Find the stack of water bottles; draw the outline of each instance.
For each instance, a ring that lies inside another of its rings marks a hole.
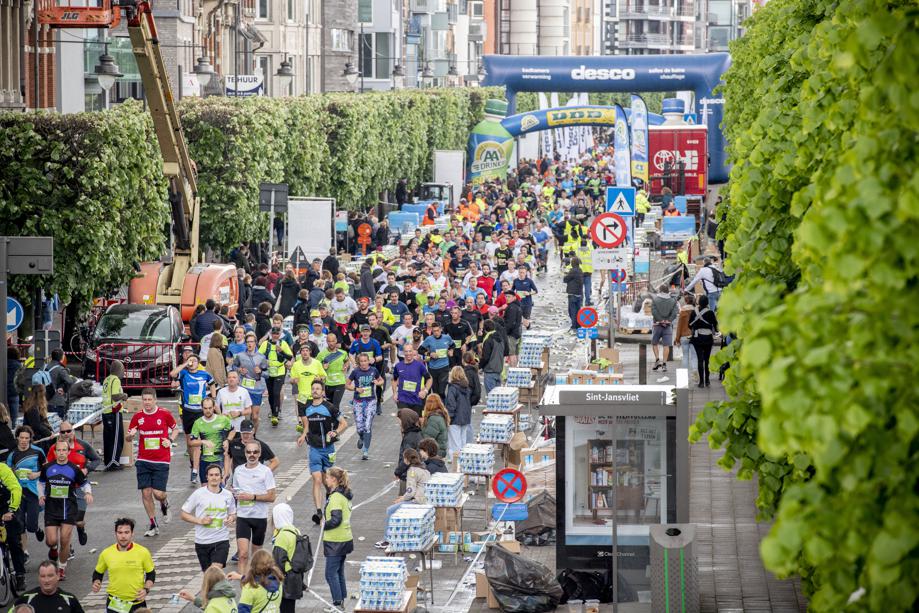
[[[393,558],[386,557],[370,556],[361,564],[359,589],[360,595],[360,608],[369,610],[388,611],[398,611],[402,609],[403,595],[407,574],[405,559],[397,557]]]
[[[523,341],[537,341],[542,343],[543,348],[546,348],[550,347],[552,340],[552,334],[547,332],[543,332],[532,330],[523,331],[522,338]]]
[[[98,419],[101,419],[103,398],[101,397],[84,397],[71,403],[67,413],[68,421],[75,424],[87,418],[90,418],[89,422],[96,421],[94,414],[98,414]]]
[[[519,403],[519,389],[515,387],[502,386],[493,388],[488,394],[486,401],[486,409],[490,412],[511,412],[515,410]]]
[[[542,361],[542,356],[545,346],[541,339],[522,339],[519,351],[518,365],[523,367],[536,368],[540,368],[543,366]]]
[[[520,387],[529,388],[532,384],[532,372],[530,368],[526,368],[512,367],[513,368],[508,368],[507,373],[506,385],[510,387]]]
[[[425,493],[428,503],[436,507],[458,507],[462,496],[464,483],[464,475],[460,473],[443,472],[432,474],[425,484]]]
[[[494,448],[488,444],[484,444],[468,443],[461,449],[459,459],[459,467],[461,472],[466,474],[483,475],[489,475],[493,474],[495,461],[494,454]]]
[[[482,443],[501,443],[505,444],[509,442],[514,433],[514,425],[513,416],[509,415],[495,414],[488,414],[481,420],[478,441]]]
[[[424,505],[407,504],[396,510],[390,518],[387,526],[386,537],[391,551],[420,551],[434,539],[435,515],[434,506]]]

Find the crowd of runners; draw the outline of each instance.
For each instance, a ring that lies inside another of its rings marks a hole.
[[[270,611],[290,611],[303,591],[304,557],[292,507],[279,501],[274,476],[280,462],[257,434],[266,428],[285,429],[308,458],[312,482],[312,522],[323,525],[326,574],[335,608],[345,600],[344,560],[353,548],[350,530],[351,496],[348,473],[335,465],[336,444],[352,421],[362,459],[398,461],[394,476],[402,481],[400,502],[423,499],[423,482],[472,439],[472,408],[500,383],[506,367],[515,365],[521,334],[532,325],[534,303],[548,283],[565,290],[570,320],[545,323],[547,327],[577,329],[576,310],[595,301],[588,223],[603,206],[606,186],[614,182],[610,150],[600,148],[579,162],[525,161],[508,179],[465,188],[458,205],[441,211],[432,203],[418,231],[402,240],[398,256],[387,260],[378,248],[353,263],[334,252],[300,270],[259,261],[247,244],[234,250],[230,259],[238,266],[244,304],[234,320],[214,301],[200,306],[190,325],[197,348],[187,347],[170,374],[179,393],[179,415],[160,406],[153,388],[141,392],[142,409],[124,418],[123,364],[114,362],[103,385],[104,448],[102,457],[75,436],[73,424],[63,420],[55,436],[47,419],[49,387],[34,380],[23,407],[25,425],[16,428],[0,476],[6,496],[0,503],[21,602],[33,607],[14,611],[83,611],[75,597],[57,586],[65,578],[73,535],[85,545],[84,516],[94,505],[89,470],[118,471],[123,437],[137,446],[135,470],[142,520],[131,519],[130,504],[113,524],[114,543],[99,555],[91,588],[98,592],[107,573],[108,612],[142,611],[157,577],[150,551],[134,540],[138,532],[151,541],[174,515],[194,527],[195,549],[204,580],[200,594],[180,594],[211,611]],[[404,439],[399,450],[373,448],[373,429],[387,392],[395,403]],[[178,509],[172,509],[167,493],[168,473],[184,463],[172,457],[182,435],[190,484],[197,488]],[[26,590],[25,565],[30,538],[47,548],[47,559],[37,569],[38,588]],[[545,275],[553,251],[562,263],[559,277]],[[391,238],[372,215],[373,237]],[[638,214],[651,210],[645,193],[639,193]],[[241,597],[228,581],[243,581]],[[234,538],[237,554],[229,559]]]

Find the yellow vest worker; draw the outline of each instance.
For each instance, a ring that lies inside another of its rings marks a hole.
[[[639,190],[636,195],[636,212],[642,214],[647,214],[650,210],[650,203],[647,195],[644,190]]]
[[[580,244],[576,247],[575,254],[581,263],[581,270],[585,273],[593,273],[592,256],[593,246],[588,242],[585,244]]]

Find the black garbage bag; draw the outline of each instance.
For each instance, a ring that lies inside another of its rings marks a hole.
[[[603,603],[610,603],[613,599],[613,592],[611,580],[612,570],[600,571],[564,569],[558,575],[557,579],[564,592],[562,603],[566,603],[570,600],[597,600]],[[638,602],[638,593],[624,578],[620,572],[618,594],[619,602]]]
[[[540,613],[554,610],[560,602],[564,594],[562,589],[550,570],[541,564],[510,552],[499,545],[494,545],[489,547],[485,557],[485,575],[501,610],[507,613]]]
[[[547,492],[543,491],[532,498],[527,504],[528,518],[517,523],[516,533],[519,541],[521,535],[531,534],[532,535],[544,533],[548,529],[556,529],[556,501],[554,497]]]
[[[556,530],[552,528],[543,528],[540,532],[532,531],[517,534],[515,539],[522,544],[530,547],[547,546],[556,542]]]

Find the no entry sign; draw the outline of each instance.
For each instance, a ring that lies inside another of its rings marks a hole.
[[[511,468],[505,468],[496,474],[492,481],[492,490],[498,500],[504,503],[513,503],[522,499],[526,493],[527,487],[526,479],[521,471]]]
[[[596,244],[603,248],[614,248],[620,245],[625,240],[627,233],[627,225],[624,219],[620,216],[614,213],[604,213],[596,216],[590,228],[590,233],[591,237]]]
[[[582,307],[577,313],[576,318],[578,325],[583,328],[590,328],[596,326],[598,322],[598,314],[595,308],[591,307]]]
[[[611,272],[611,281],[621,283],[627,280],[627,271],[622,268],[618,269],[613,269]]]

